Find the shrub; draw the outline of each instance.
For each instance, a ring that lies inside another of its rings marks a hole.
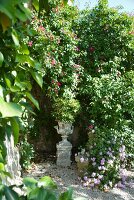
[[[134,140],[132,132],[126,125],[122,126],[118,132],[117,129],[97,128],[95,131],[95,139],[91,140],[90,137],[90,133],[89,136],[89,141],[87,145],[87,149],[89,149],[88,154],[89,152],[89,167],[87,172],[84,177],[84,183],[85,186],[94,187],[98,187],[101,189],[107,189],[111,188],[115,186],[121,187],[125,187],[125,171],[127,166],[127,162],[129,162],[129,156],[131,157],[131,161],[133,161],[132,153],[134,150],[133,144]],[[86,175],[87,178],[85,178]]]
[[[22,168],[27,169],[31,166],[31,162],[34,157],[34,152],[35,152],[32,144],[29,143],[26,138],[22,140],[19,145],[20,155],[20,163],[22,167]]]
[[[124,187],[124,183],[121,177],[120,171],[124,170],[128,165],[132,166],[133,154],[133,145],[134,139],[132,134],[134,129],[133,125],[134,119],[134,80],[134,74],[133,70],[134,62],[133,52],[134,47],[132,29],[133,31],[133,16],[130,16],[125,13],[119,13],[117,9],[108,7],[107,5],[108,1],[100,0],[97,6],[89,11],[89,9],[82,11],[79,18],[74,25],[74,29],[78,32],[79,42],[79,48],[80,56],[77,62],[84,68],[81,81],[79,84],[79,95],[76,97],[79,99],[81,106],[81,123],[88,129],[94,134],[94,137],[90,138],[87,146],[89,150],[90,157],[89,168],[87,174],[84,178],[85,182],[85,186],[95,187],[96,186],[102,189],[107,189],[119,183],[119,186]]]

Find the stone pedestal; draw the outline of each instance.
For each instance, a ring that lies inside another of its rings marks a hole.
[[[71,154],[72,145],[67,139],[68,135],[71,134],[72,134],[72,128],[73,130],[72,124],[68,123],[66,123],[58,122],[58,126],[54,127],[57,129],[58,134],[61,134],[62,140],[62,141],[58,143],[56,147],[57,147],[57,162],[56,162],[58,166],[61,166],[66,167],[71,165],[71,158],[70,160]]]

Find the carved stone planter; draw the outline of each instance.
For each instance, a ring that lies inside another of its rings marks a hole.
[[[72,134],[73,130],[72,130],[73,128],[71,123],[58,122],[58,126],[55,126],[55,127],[57,130],[58,134],[60,134],[62,138],[62,141],[58,142],[60,143],[56,145],[57,149],[57,160],[56,162],[58,166],[61,166],[66,167],[71,165],[71,158],[70,160],[71,154],[72,145],[67,139],[68,135],[71,134]]]

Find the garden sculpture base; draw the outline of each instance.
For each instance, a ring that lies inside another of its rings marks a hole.
[[[71,165],[71,158],[70,160],[71,154],[72,145],[67,139],[68,135],[71,134],[72,134],[72,124],[66,123],[58,122],[58,126],[54,127],[57,129],[58,134],[61,134],[62,138],[62,141],[57,144],[57,160],[56,162],[58,166],[61,166],[66,167]]]

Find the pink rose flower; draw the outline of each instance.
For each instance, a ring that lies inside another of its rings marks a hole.
[[[28,43],[28,47],[29,45],[30,47],[33,45],[33,41],[29,41]]]
[[[52,65],[55,65],[56,64],[56,60],[54,58],[51,62]]]
[[[93,125],[89,125],[88,127],[89,129],[93,129],[95,127]]]
[[[60,88],[61,84],[60,81],[59,83],[58,81],[57,84]]]
[[[95,48],[94,47],[90,47],[89,50],[92,54],[95,50]]]
[[[44,31],[46,29],[44,27],[40,25],[38,28],[39,31]]]

